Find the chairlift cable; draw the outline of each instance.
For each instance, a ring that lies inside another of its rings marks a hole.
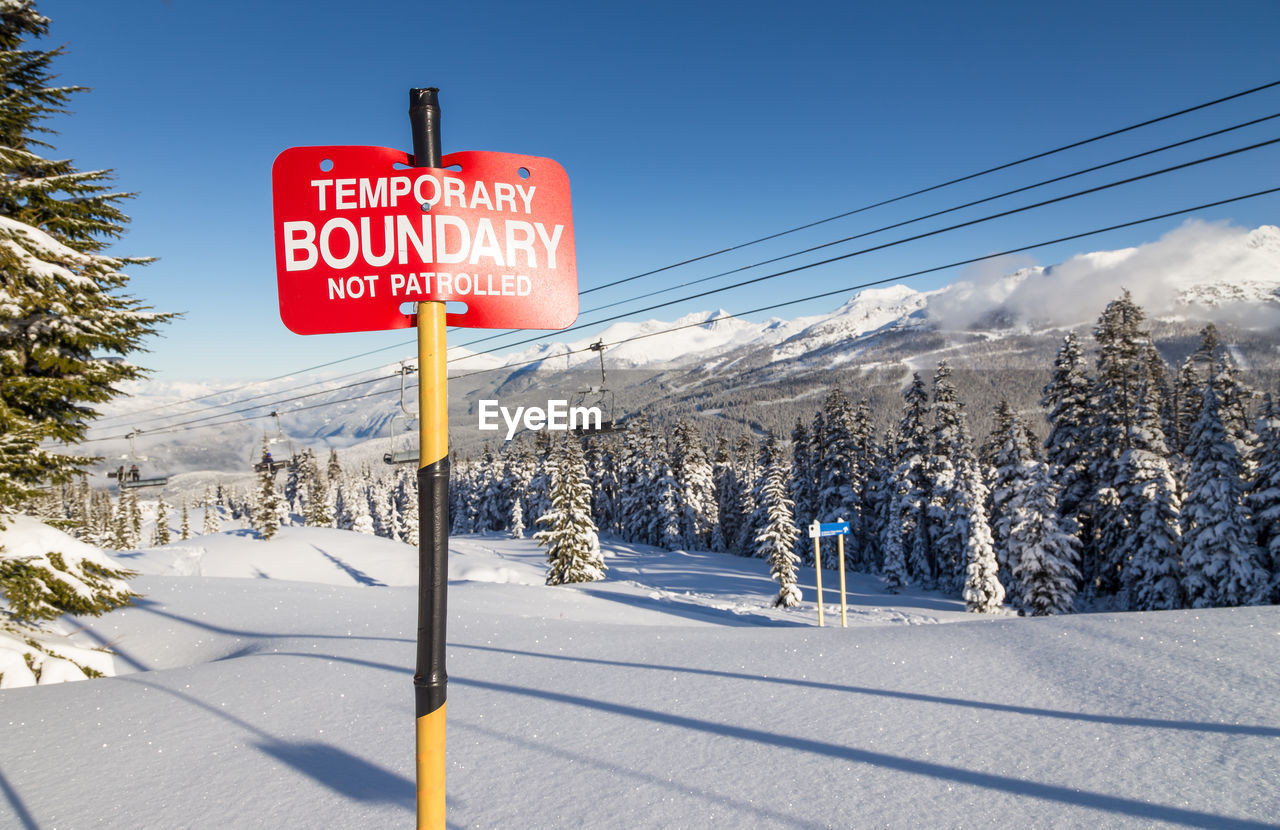
[[[1227,151],[1056,197],[1029,204],[850,252],[803,265],[740,281],[732,284],[631,310],[625,313],[567,327],[560,332],[576,331],[708,296],[859,256],[1009,216],[1191,167],[1279,143],[1280,137]],[[538,335],[473,353],[478,356],[544,339],[546,335]],[[468,355],[448,361],[453,362],[473,356]],[[463,346],[473,345],[480,341],[471,341]]]
[[[1007,169],[1202,110],[1280,86],[1280,79],[1208,101],[1021,158],[828,217],[754,239],[581,291],[580,296],[690,264],[873,209],[938,190],[996,172]],[[270,378],[147,409],[151,411],[197,402],[221,395],[230,394],[262,384],[276,381],[379,353],[412,345],[414,341],[406,341],[344,357],[296,370]],[[107,416],[103,419],[108,421],[141,411],[132,409],[129,413]],[[598,310],[618,304],[614,303],[594,310]]]
[[[860,290],[1010,255],[1165,219],[1201,210],[1280,192],[1280,186],[1267,189],[1092,230],[1069,235],[916,271],[861,283],[803,297],[765,305],[738,312],[721,314],[711,319],[682,325],[617,340],[605,345],[615,346],[673,332],[707,325],[722,320],[732,319]],[[541,362],[549,357],[544,357],[463,373],[450,377],[459,379]],[[582,353],[591,350],[587,347],[569,350],[566,354]]]

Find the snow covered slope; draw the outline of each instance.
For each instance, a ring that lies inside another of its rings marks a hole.
[[[812,587],[798,610],[771,609],[775,589],[762,561],[610,545],[608,581],[581,586],[544,587],[539,552],[531,541],[466,536],[452,540],[449,609],[448,826],[459,828],[785,828],[1019,826],[1030,827],[1274,827],[1280,814],[1276,655],[1280,610],[1273,607],[1027,619],[965,615],[954,601],[926,593],[885,595],[877,578],[854,577],[852,626],[843,630],[830,592],[826,628],[815,627]],[[269,543],[231,532],[119,558],[147,574],[133,583],[145,596],[136,607],[84,622],[86,640],[115,644],[121,677],[0,692],[0,826],[8,828],[349,828],[410,826],[413,816],[412,670],[416,613],[411,549],[357,533],[288,529]]]

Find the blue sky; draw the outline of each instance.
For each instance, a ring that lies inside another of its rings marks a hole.
[[[117,252],[160,259],[134,271],[130,291],[159,310],[185,312],[139,360],[163,380],[258,380],[412,340],[412,331],[300,336],[288,332],[279,319],[272,243],[270,169],[274,157],[289,146],[360,143],[410,149],[407,104],[411,86],[439,86],[445,151],[495,150],[553,157],[567,169],[572,183],[580,287],[586,289],[1279,79],[1274,37],[1280,29],[1280,4],[1270,0],[1033,3],[1021,2],[558,3],[496,2],[481,4],[115,0],[44,0],[37,7],[53,20],[49,43],[68,47],[55,67],[63,83],[90,86],[54,124],[56,152],[84,169],[113,168],[121,188],[139,194],[128,206],[133,222]],[[1274,145],[1239,157],[643,315],[667,320],[700,308],[736,311],[1279,185],[1280,150]],[[961,203],[1280,110],[1279,87],[1210,110],[584,298],[583,310]],[[1279,136],[1277,121],[955,215],[961,220]],[[1079,252],[1151,241],[1182,221],[1173,219],[1034,252],[1045,265]],[[1248,226],[1280,223],[1280,195],[1199,212],[1199,218]],[[348,371],[408,357],[408,345],[337,366]],[[835,308],[838,297],[776,311],[787,317]],[[930,289],[959,277],[953,270],[909,283]],[[612,314],[684,294],[676,292],[617,306]],[[449,344],[468,343],[490,331],[451,332]],[[871,243],[908,235],[905,230],[873,237]]]

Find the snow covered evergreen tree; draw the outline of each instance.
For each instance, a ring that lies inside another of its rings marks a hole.
[[[331,497],[328,488],[318,474],[307,477],[304,513],[303,518],[304,524],[309,527],[332,527],[334,523],[333,516],[330,512]]]
[[[948,363],[942,360],[938,366],[934,379],[933,414],[934,422],[932,455],[925,469],[930,478],[928,499],[924,516],[927,526],[929,565],[933,582],[947,592],[959,591],[964,582],[966,537],[970,527],[966,501],[961,492],[964,486],[964,471],[977,465],[968,433],[962,405],[958,399]]]
[[[928,572],[926,538],[918,531],[929,495],[925,475],[930,446],[926,423],[928,396],[919,374],[915,373],[911,384],[904,394],[904,409],[898,427],[886,522],[883,529],[883,545],[885,560],[885,573],[890,591],[896,591],[911,578],[932,578]]]
[[[169,523],[169,509],[170,505],[164,499],[163,494],[157,497],[157,511],[155,529],[155,538],[157,547],[169,544],[171,540],[171,530],[168,525]]]
[[[729,542],[733,535],[733,511],[737,505],[737,482],[727,439],[723,436],[718,438],[712,462],[715,501],[717,506],[717,522],[713,529],[712,549],[718,552],[728,552]]]
[[[206,488],[202,501],[203,514],[202,521],[202,534],[207,535],[217,534],[220,530],[219,511],[218,507],[211,497],[208,489]]]
[[[400,535],[399,521],[392,489],[392,482],[382,477],[370,483],[368,490],[369,506],[370,513],[373,523],[373,533],[378,536],[389,539],[398,539]]]
[[[596,581],[603,579],[606,568],[590,508],[590,486],[580,445],[574,436],[557,443],[557,464],[553,467],[549,510],[537,519],[537,523],[545,528],[533,536],[547,552],[548,570],[545,584],[552,585]]]
[[[1079,540],[1065,530],[1058,514],[1056,500],[1057,488],[1051,478],[1049,465],[1033,456],[1025,445],[1025,436],[1015,418],[1006,435],[1005,448],[1000,455],[1002,492],[997,501],[1001,506],[1001,537],[1006,548],[1003,563],[1011,577],[1009,592],[1027,613],[1034,616],[1065,613],[1072,609],[1079,578],[1077,564]]]
[[[1165,449],[1162,425],[1164,419],[1145,401],[1134,428],[1142,433],[1132,437],[1129,448],[1121,458],[1120,477],[1116,489],[1129,531],[1119,545],[1123,594],[1128,606],[1140,610],[1174,609],[1182,606],[1181,584],[1182,574],[1181,503],[1176,480]]]
[[[1016,559],[1011,561],[1009,539],[1013,518],[1011,507],[1014,499],[1026,484],[1024,465],[1031,460],[1030,446],[1020,422],[1006,399],[1001,399],[994,412],[994,430],[987,443],[989,496],[988,503],[988,514],[993,543],[999,565],[1001,582],[1008,588],[1013,588],[1012,577]]]
[[[679,508],[680,548],[706,550],[711,546],[712,528],[719,524],[719,512],[715,497],[715,485],[713,469],[703,448],[701,435],[691,423],[683,419],[678,421],[673,434],[673,458],[675,478],[679,489]]]
[[[258,487],[250,518],[252,528],[265,540],[271,540],[280,528],[281,497],[276,490],[273,471],[269,469],[259,473]]]
[[[1255,456],[1255,466],[1247,497],[1247,503],[1253,517],[1261,563],[1270,573],[1270,587],[1271,603],[1280,602],[1280,406],[1272,396],[1267,394],[1257,428],[1258,440]]]
[[[1155,367],[1162,366],[1148,332],[1141,327],[1146,315],[1126,291],[1105,308],[1093,333],[1098,344],[1097,370],[1092,397],[1095,415],[1090,439],[1093,446],[1089,475],[1093,487],[1091,501],[1085,509],[1092,526],[1091,538],[1083,539],[1087,573],[1094,580],[1089,587],[1101,595],[1113,595],[1119,592],[1125,563],[1125,543],[1135,517],[1126,512],[1119,488],[1122,475],[1122,456],[1135,447],[1153,452],[1163,451],[1140,443],[1161,431],[1158,422],[1155,430],[1138,428],[1142,412],[1163,413],[1166,407],[1162,386],[1157,382]]]
[[[504,461],[503,487],[506,492],[506,499],[510,506],[510,513],[507,519],[508,533],[514,538],[523,538],[525,531],[525,504],[528,498],[528,492],[534,472],[534,460],[523,443],[508,445]]]
[[[792,501],[789,497],[789,464],[785,454],[773,434],[769,433],[766,439],[762,465],[764,469],[756,501],[760,518],[757,523],[760,529],[755,538],[756,556],[769,562],[771,577],[779,583],[779,594],[774,604],[780,607],[793,607],[800,602],[801,596],[796,573],[798,558],[795,552],[795,542],[798,532],[796,527]]]
[[[815,439],[801,419],[797,418],[795,426],[791,432],[792,466],[791,496],[797,516],[812,519],[818,516],[817,500],[818,476],[821,469],[821,457],[817,452],[821,446],[821,437]]]
[[[1088,476],[1091,454],[1090,436],[1092,429],[1091,382],[1087,375],[1084,358],[1076,335],[1068,333],[1055,358],[1052,378],[1042,391],[1041,406],[1046,408],[1050,432],[1044,444],[1053,479],[1059,487],[1058,508],[1064,530],[1079,538],[1089,535],[1084,531],[1085,518],[1081,512],[1089,497],[1091,486]],[[1081,582],[1089,580],[1096,571],[1095,567],[1082,566]]]
[[[1192,428],[1188,446],[1188,474],[1183,508],[1184,570],[1183,586],[1188,604],[1194,608],[1259,604],[1267,601],[1270,587],[1268,577],[1262,566],[1245,500],[1244,460],[1240,456],[1238,445],[1223,421],[1222,406],[1215,383],[1205,383],[1199,417]]]
[[[475,531],[483,533],[504,529],[511,507],[506,503],[507,495],[501,476],[501,468],[491,448],[486,444],[478,464],[476,484],[476,510]]]
[[[733,528],[732,551],[742,556],[755,556],[755,538],[759,530],[754,524],[757,514],[757,504],[756,496],[760,473],[755,444],[749,435],[744,433],[737,440],[734,447],[734,477],[737,483],[736,504],[732,510]]]
[[[965,554],[966,574],[962,595],[968,611],[986,613],[996,610],[1004,603],[1005,591],[998,577],[998,568],[984,509],[986,494],[984,485],[976,468],[967,474],[967,486],[962,490],[971,501],[970,511],[974,520],[967,537]]]
[[[854,498],[854,466],[855,449],[853,431],[853,411],[847,399],[839,388],[835,388],[828,395],[824,402],[820,418],[816,419],[813,439],[818,445],[812,455],[817,468],[817,497],[816,512],[808,516],[809,520],[829,520],[849,514]]]
[[[358,483],[352,483],[352,491],[349,497],[349,501],[351,505],[350,514],[351,523],[349,529],[355,532],[370,535],[375,535],[375,525],[371,509],[371,503],[368,486],[362,482]]]
[[[68,481],[93,459],[44,449],[45,442],[79,444],[97,413],[94,407],[117,396],[123,382],[141,377],[145,371],[131,362],[106,359],[139,351],[142,341],[174,315],[154,313],[123,291],[129,279],[120,269],[145,263],[145,259],[106,256],[101,251],[124,234],[128,219],[120,206],[130,195],[111,186],[110,170],[78,171],[69,160],[48,160],[40,154],[51,146],[40,138],[53,132],[42,122],[64,112],[72,96],[86,87],[54,83],[53,62],[63,51],[23,48],[26,41],[49,34],[49,20],[37,12],[30,0],[8,0],[0,14],[0,74],[5,92],[0,104],[0,474],[0,512],[12,511],[35,493],[41,481]]]
[[[9,643],[21,640],[29,674],[27,684],[36,683],[44,657],[68,658],[49,649],[36,639],[47,630],[44,625],[64,614],[96,616],[126,605],[136,596],[125,581],[135,574],[116,567],[114,562],[100,551],[48,527],[42,527],[30,516],[12,520],[20,523],[14,542],[0,535],[10,549],[0,543],[0,631],[10,636],[5,638]],[[22,685],[14,676],[6,676],[6,686]],[[74,663],[85,675],[94,675],[92,670]],[[16,673],[11,663],[8,672]]]
[[[845,515],[850,524],[851,533],[848,539],[846,553],[850,567],[866,571],[874,570],[878,548],[879,529],[876,520],[878,486],[877,475],[878,453],[867,399],[863,398],[853,410],[851,441],[853,456],[851,487],[852,500],[847,506]]]
[[[657,475],[652,483],[652,509],[649,515],[649,527],[646,537],[649,542],[670,551],[681,549],[683,538],[681,532],[681,511],[679,501],[679,486],[669,466],[664,463],[657,470]]]

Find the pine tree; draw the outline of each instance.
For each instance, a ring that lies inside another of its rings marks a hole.
[[[926,475],[926,464],[929,454],[929,438],[925,423],[928,397],[919,374],[915,373],[911,384],[904,394],[903,414],[898,427],[886,522],[883,531],[887,588],[892,592],[897,590],[911,578],[931,578],[927,558],[927,538],[919,529],[929,496]]]
[[[1014,519],[1012,509],[1015,499],[1026,484],[1025,466],[1031,459],[1030,446],[1020,422],[1006,399],[1002,399],[995,410],[993,432],[987,443],[989,458],[988,476],[989,484],[988,515],[1001,581],[1008,589],[1013,589],[1012,575],[1017,562],[1016,558],[1011,558],[1009,538]]]
[[[1092,398],[1095,410],[1091,440],[1094,448],[1089,473],[1093,488],[1091,503],[1085,508],[1091,521],[1092,535],[1085,543],[1088,565],[1096,565],[1092,587],[1103,596],[1119,592],[1125,562],[1124,545],[1134,518],[1125,511],[1119,488],[1122,471],[1120,458],[1133,447],[1157,452],[1155,448],[1142,443],[1153,431],[1138,427],[1143,410],[1159,414],[1166,408],[1161,389],[1153,374],[1153,367],[1161,365],[1148,332],[1141,327],[1145,316],[1126,290],[1120,298],[1108,304],[1093,332],[1099,346],[1097,370]]]
[[[545,584],[552,585],[603,580],[606,567],[599,545],[597,531],[591,516],[589,483],[580,446],[576,439],[569,438],[559,443],[558,460],[552,475],[550,509],[536,520],[546,528],[535,533],[535,539],[547,552],[548,570]]]
[[[1257,428],[1258,440],[1255,458],[1255,468],[1247,496],[1247,504],[1252,513],[1261,562],[1270,573],[1272,603],[1280,602],[1280,405],[1268,394],[1265,399],[1264,406]]]
[[[53,543],[67,552],[51,551],[43,544],[24,549],[11,542],[18,550],[8,551],[0,546],[0,595],[5,599],[0,611],[0,629],[24,639],[27,646],[45,654],[43,647],[31,635],[39,635],[41,622],[55,619],[64,614],[95,616],[126,605],[136,596],[125,581],[136,574],[117,568],[112,560],[99,551],[73,544],[68,536],[66,545]]]
[[[260,473],[256,498],[251,511],[250,519],[252,528],[265,540],[271,540],[280,528],[280,515],[281,499],[275,488],[274,473],[269,468]]]
[[[186,497],[184,496],[181,503],[180,536],[180,541],[185,541],[189,539],[191,534],[190,522],[187,501]]]
[[[134,550],[142,545],[142,516],[136,492],[131,489],[125,491],[121,499],[124,510],[127,542],[125,550]]]
[[[755,538],[757,556],[769,562],[771,575],[779,584],[779,594],[774,604],[779,607],[793,607],[802,600],[796,573],[798,561],[795,551],[795,541],[798,534],[792,503],[789,497],[789,466],[785,455],[777,445],[774,434],[768,433],[765,446],[764,471],[757,501],[761,518],[758,524],[760,529]]]
[[[52,64],[63,50],[23,49],[25,41],[49,34],[49,20],[36,12],[31,0],[10,0],[0,14],[0,73],[5,93],[0,108],[0,298],[0,450],[0,509],[10,510],[33,496],[40,481],[68,481],[93,459],[44,449],[43,442],[79,444],[97,413],[95,406],[116,397],[124,381],[140,378],[145,371],[130,361],[116,361],[94,356],[133,353],[173,315],[154,313],[123,292],[129,279],[120,269],[148,260],[107,256],[101,252],[124,234],[128,219],[120,206],[130,195],[111,186],[109,170],[79,172],[69,160],[46,160],[39,153],[51,146],[39,137],[53,132],[41,122],[65,112],[72,95],[86,88],[54,83]]]
[[[513,444],[508,445],[504,466],[503,486],[506,492],[506,499],[510,506],[510,513],[507,519],[508,531],[512,538],[523,538],[525,533],[525,503],[528,498],[528,492],[533,472],[533,460],[523,443]],[[612,507],[609,512],[616,514]]]
[[[217,534],[220,531],[219,510],[218,506],[211,500],[209,491],[206,488],[202,502],[203,512],[202,534],[207,535]]]
[[[817,503],[818,477],[821,471],[822,458],[814,452],[822,445],[814,439],[799,416],[791,433],[792,456],[792,489],[791,496],[797,516],[813,519],[820,515]]]
[[[1185,575],[1182,584],[1189,604],[1193,608],[1258,604],[1266,601],[1269,593],[1268,578],[1260,563],[1251,521],[1244,500],[1244,460],[1222,417],[1222,405],[1214,383],[1206,383],[1199,416],[1193,426],[1188,446],[1189,466],[1183,510]]]
[[[171,531],[168,525],[169,506],[161,494],[157,501],[157,512],[155,530],[156,543],[158,547],[168,544],[171,540]]]
[[[111,510],[110,523],[106,544],[112,550],[123,551],[130,550],[127,521],[127,513],[124,502],[124,495],[122,492]]]
[[[718,438],[712,463],[714,487],[714,496],[716,503],[718,520],[713,529],[712,550],[719,552],[727,552],[729,548],[729,540],[733,537],[734,519],[734,511],[737,505],[737,491],[738,485],[729,450],[728,440],[723,436]]]
[[[1130,607],[1140,610],[1174,609],[1183,605],[1180,586],[1182,575],[1181,502],[1174,474],[1165,450],[1161,417],[1144,401],[1134,428],[1142,433],[1131,438],[1130,447],[1121,458],[1120,477],[1116,487],[1128,532],[1118,546],[1123,592]]]
[[[1087,520],[1082,511],[1088,501],[1091,485],[1088,475],[1091,464],[1091,449],[1090,436],[1093,426],[1093,413],[1091,405],[1091,383],[1085,370],[1085,362],[1075,334],[1067,334],[1056,356],[1052,378],[1042,391],[1041,405],[1049,410],[1046,416],[1051,429],[1044,445],[1053,480],[1059,485],[1058,510],[1065,531],[1082,540],[1090,535],[1085,529]],[[1081,583],[1090,582],[1098,569],[1092,563],[1093,549],[1084,550],[1082,545],[1081,555],[1088,558],[1081,562]]]
[[[350,525],[348,529],[355,532],[370,535],[375,535],[375,525],[371,510],[371,502],[368,485],[363,480],[357,483],[353,482],[348,496]]]
[[[968,611],[982,613],[994,611],[1004,603],[1005,591],[998,577],[998,568],[986,519],[984,506],[986,498],[985,487],[975,466],[965,477],[965,486],[962,490],[969,502],[973,522],[967,537],[965,553],[966,573],[962,595]]]
[[[670,551],[680,550],[682,546],[681,521],[681,511],[679,501],[679,486],[669,466],[662,463],[652,484],[652,504],[654,508],[650,515],[650,526],[647,536],[651,543]]]
[[[958,399],[947,361],[939,363],[934,379],[933,417],[934,421],[932,454],[925,468],[929,478],[929,498],[924,516],[929,544],[929,564],[934,583],[947,592],[960,591],[964,581],[965,551],[970,524],[963,495],[964,471],[977,465],[968,433],[962,405]]]
[[[878,453],[875,442],[868,401],[863,397],[854,411],[851,436],[854,455],[851,480],[852,500],[845,508],[851,531],[846,552],[849,566],[868,571],[874,570],[878,548],[879,529],[876,521],[877,509],[876,503],[879,484],[877,479]]]
[[[715,500],[714,472],[703,448],[701,436],[693,425],[682,419],[677,424],[673,434],[673,458],[675,479],[678,487],[680,541],[680,548],[707,550],[711,545],[712,528],[719,524],[718,506]]]
[[[521,500],[517,498],[512,501],[511,512],[509,519],[509,529],[508,533],[511,538],[518,539],[524,538],[525,530],[523,519],[523,510],[521,504]]]
[[[485,533],[500,530],[505,527],[510,508],[506,501],[507,495],[500,476],[500,467],[490,447],[486,445],[479,460],[475,487],[477,496],[476,501],[476,509],[475,532]]]
[[[812,454],[818,469],[816,511],[810,518],[833,520],[837,516],[849,515],[854,499],[854,463],[855,455],[853,411],[840,389],[836,388],[829,393],[824,403],[820,419],[815,422],[814,441],[819,443]]]
[[[329,498],[328,489],[318,475],[308,477],[305,501],[304,524],[309,527],[333,527],[333,517],[329,510]]]
[[[378,536],[389,539],[397,539],[400,535],[394,497],[391,486],[391,482],[381,478],[371,483],[368,490],[369,508],[373,523],[373,533]]]
[[[736,442],[734,450],[735,473],[734,477],[737,483],[736,503],[731,511],[736,529],[731,545],[734,552],[742,556],[755,556],[755,538],[759,531],[755,524],[758,504],[756,496],[760,477],[760,469],[757,459],[757,450],[750,436],[744,433]]]
[[[1078,558],[1078,540],[1064,529],[1058,514],[1056,502],[1057,487],[1051,479],[1048,464],[1027,454],[1021,456],[1016,448],[1005,453],[1005,464],[1015,465],[1007,474],[1008,492],[1003,501],[1004,541],[1008,548],[1005,560],[1016,588],[1017,603],[1031,616],[1066,613],[1072,609],[1079,577],[1076,562]],[[1010,431],[1007,445],[1017,445],[1023,440],[1019,429]]]
[[[400,508],[400,520],[401,540],[414,547],[418,547],[420,540],[420,526],[421,522],[419,502],[419,494],[416,473],[401,469],[397,475],[397,503]]]

